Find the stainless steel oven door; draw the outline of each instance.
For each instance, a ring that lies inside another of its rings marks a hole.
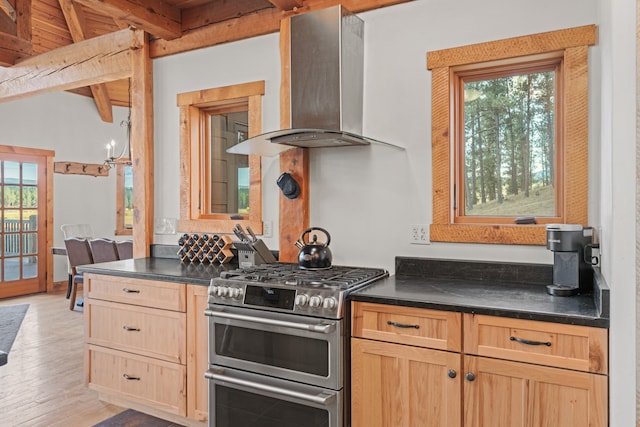
[[[209,317],[209,363],[277,377],[336,390],[343,388],[343,379],[345,340],[342,322],[338,320],[324,319],[259,310],[213,305],[205,312]]]
[[[256,374],[215,366],[206,372],[206,376],[209,380],[209,402],[210,408],[209,427],[342,427],[343,405],[343,392],[321,388]]]

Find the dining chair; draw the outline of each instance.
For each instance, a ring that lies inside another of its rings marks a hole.
[[[85,238],[89,239],[94,237],[94,233],[91,224],[64,224],[60,226],[63,233],[64,240],[65,239],[73,237],[81,238]],[[68,275],[68,284],[67,289],[66,298],[69,299],[73,283],[73,276],[68,258],[67,257]]]
[[[69,308],[73,311],[76,301],[77,288],[78,284],[83,284],[83,274],[77,272],[77,266],[94,263],[90,245],[87,239],[72,237],[64,240],[72,276],[72,285],[69,298],[70,299]]]
[[[106,262],[115,261],[119,259],[118,252],[115,241],[110,239],[102,238],[97,238],[93,239],[90,239],[89,242],[94,263],[99,263]]]
[[[116,243],[118,254],[120,260],[129,259],[133,258],[133,243],[130,239],[125,241],[117,241]]]

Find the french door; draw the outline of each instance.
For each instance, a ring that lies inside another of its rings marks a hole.
[[[46,168],[50,151],[26,149],[17,147],[0,146],[0,217],[2,224],[0,231],[0,298],[46,291],[47,243],[47,204],[48,184]]]

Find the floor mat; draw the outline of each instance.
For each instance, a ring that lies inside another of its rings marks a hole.
[[[21,304],[17,305],[0,306],[0,353],[3,357],[0,357],[0,364],[6,363],[6,357],[10,350],[18,332],[28,308],[30,304]]]
[[[94,427],[183,427],[183,426],[133,410],[134,409],[128,409],[116,415],[93,426]]]

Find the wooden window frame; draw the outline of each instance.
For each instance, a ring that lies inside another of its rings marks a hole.
[[[562,205],[558,210],[563,213],[557,222],[587,225],[588,215],[588,47],[596,43],[596,25],[584,26],[436,51],[427,52],[427,68],[432,71],[432,137],[433,219],[430,229],[430,240],[439,242],[546,245],[545,224],[523,225],[497,223],[490,220],[484,223],[460,223],[455,221],[453,192],[456,133],[456,112],[454,108],[455,68],[542,54],[557,54],[562,56],[563,68],[560,85],[563,89],[563,97],[559,100],[558,135],[563,143],[559,155],[558,171],[562,174],[561,183]]]
[[[232,233],[235,225],[240,223],[245,229],[248,225],[257,234],[262,234],[263,230],[262,213],[261,156],[249,155],[250,181],[249,198],[250,214],[236,220],[234,214],[212,214],[201,208],[210,197],[204,192],[208,187],[205,182],[207,175],[204,164],[206,134],[203,120],[210,115],[211,109],[246,105],[248,113],[248,136],[252,137],[261,133],[262,121],[262,98],[265,92],[265,81],[258,81],[248,83],[178,94],[177,101],[180,111],[180,174],[181,178],[180,193],[180,217],[177,228],[182,232],[209,232]]]

